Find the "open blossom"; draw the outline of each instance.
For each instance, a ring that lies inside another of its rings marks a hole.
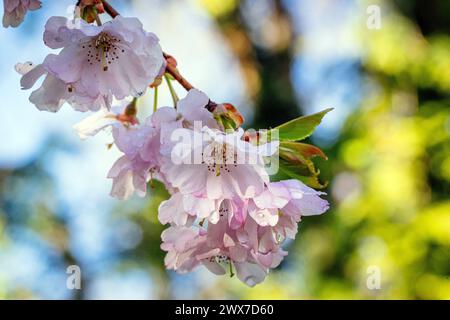
[[[162,116],[159,110],[150,116],[141,123],[136,122],[124,122],[119,115],[123,115],[123,107],[115,110],[103,110],[97,113],[76,126],[77,129],[82,131],[82,135],[88,133],[94,133],[102,129],[106,126],[111,126],[114,143],[117,147],[124,155],[118,159],[111,169],[108,174],[108,178],[113,179],[113,185],[111,195],[120,199],[126,199],[135,192],[140,196],[146,195],[147,183],[150,179],[157,179],[165,183],[167,189],[171,189],[170,184],[166,181],[165,176],[161,173],[160,168],[163,161],[163,155],[161,152],[164,131],[162,129],[165,123],[172,121]]]
[[[263,193],[255,197],[250,201],[249,208],[249,213],[257,223],[263,226],[276,226],[279,220],[279,210],[284,214],[281,216],[292,218],[295,223],[299,222],[301,216],[317,215],[327,211],[329,206],[327,201],[319,197],[325,193],[317,191],[309,187],[298,180],[293,179],[289,180],[284,180],[277,182],[271,182],[267,187]]]
[[[160,151],[166,154],[173,148],[174,144],[171,140],[171,136],[174,130],[181,128],[185,128],[194,129],[199,126],[206,126],[213,129],[220,129],[220,127],[210,112],[206,109],[209,99],[207,95],[198,89],[191,89],[185,97],[177,102],[177,108],[169,107],[164,107],[158,108],[156,112],[152,115],[152,121],[155,127],[159,128],[161,132],[160,134],[162,146]]]
[[[209,224],[207,228],[199,227],[170,227],[162,233],[162,250],[167,251],[165,261],[166,267],[182,273],[191,271],[196,267],[202,265],[215,274],[222,275],[230,268],[235,267],[238,278],[249,286],[253,286],[263,281],[271,268],[277,267],[287,253],[282,249],[276,240],[271,229],[258,226],[252,219],[248,219],[245,225],[237,230],[231,229],[228,224],[227,217],[223,215],[217,224]]]
[[[245,198],[235,197],[231,199],[223,199],[213,200],[198,195],[175,193],[167,200],[162,202],[159,209],[159,218],[161,223],[165,224],[169,223],[178,226],[184,226],[197,219],[206,219],[214,225],[225,215],[227,217],[230,228],[235,230],[242,227],[249,216],[259,225],[263,227],[270,226],[282,231],[284,237],[296,234],[296,224],[300,221],[302,216],[318,215],[327,211],[329,207],[328,202],[319,196],[326,194],[308,187],[298,180],[292,179],[268,183],[262,193],[252,198]],[[283,230],[287,228],[292,230]]]
[[[269,176],[265,170],[263,157],[271,155],[277,151],[278,142],[274,141],[267,145],[255,146],[241,139],[243,135],[242,129],[229,133],[211,129],[204,126],[200,131],[185,129],[178,129],[176,133],[172,138],[179,142],[172,148],[171,159],[163,164],[161,169],[170,183],[182,193],[202,194],[210,199],[241,197],[251,197],[263,191],[264,184],[269,182]]]
[[[227,266],[231,265],[235,267],[238,278],[249,286],[262,282],[270,269],[277,267],[287,254],[281,247],[284,239],[289,238],[293,239],[297,232],[297,225],[302,216],[322,214],[328,209],[328,202],[319,197],[324,193],[315,191],[297,180],[286,180],[269,184],[264,192],[256,198],[248,199],[226,199],[219,202],[180,193],[176,193],[168,200],[162,203],[159,209],[159,218],[162,223],[171,223],[172,226],[163,232],[162,237],[163,243],[160,247],[167,252],[165,262],[167,268],[182,272],[189,272],[199,265],[203,265],[216,274],[225,274]],[[211,220],[199,227],[189,227],[197,219],[207,218],[217,214],[217,219]],[[273,216],[277,217],[274,221]]]
[[[44,34],[44,41],[46,45],[53,49],[63,48],[54,58],[45,60],[44,64],[47,70],[65,83],[78,83],[82,85],[88,95],[92,97],[111,95],[120,100],[130,95],[136,97],[142,95],[159,74],[164,64],[164,60],[158,38],[154,34],[145,31],[140,21],[136,18],[129,18],[118,16],[111,21],[99,26],[89,24],[82,20],[78,21],[80,28],[69,28],[68,18],[60,17],[52,17],[48,20]]]
[[[110,195],[119,199],[127,199],[135,193],[141,197],[145,197],[147,190],[147,183],[151,180],[158,180],[164,183],[167,189],[170,191],[171,187],[159,170],[159,164],[157,159],[148,160],[144,158],[137,152],[133,158],[124,155],[118,159],[108,173],[107,177],[113,180],[113,183]]]
[[[112,126],[115,145],[124,153],[124,157],[118,160],[107,176],[113,179],[113,190],[112,195],[122,199],[128,197],[136,191],[138,195],[145,195],[146,186],[143,182],[152,179],[157,179],[165,183],[170,192],[173,187],[161,170],[162,163],[169,161],[167,157],[170,153],[170,136],[175,129],[187,127],[193,127],[195,120],[218,128],[217,124],[210,113],[204,108],[210,99],[205,94],[198,90],[192,89],[185,98],[180,100],[177,105],[177,109],[166,107],[160,108],[146,119],[142,124],[126,122],[123,121],[124,106],[114,107],[109,111],[103,109],[75,126],[81,136],[92,135],[107,126]],[[186,215],[179,219],[189,218]]]
[[[140,196],[145,196],[147,188],[147,182],[152,178],[164,180],[159,173],[160,159],[156,152],[154,157],[147,157],[145,153],[143,156],[144,145],[148,143],[156,145],[152,149],[158,150],[159,144],[159,138],[157,130],[153,127],[149,118],[143,124],[125,124],[121,123],[113,127],[113,131],[114,142],[118,149],[124,153],[122,157],[118,159],[108,173],[108,178],[113,179],[113,185],[111,195],[120,199],[126,199],[135,192]]]
[[[209,102],[209,99],[207,95],[198,89],[191,89],[183,99],[181,99],[177,102],[176,109],[171,107],[164,107],[157,109],[157,110],[154,116],[154,121],[161,123],[173,123],[177,122],[177,125],[172,127],[172,129],[177,128],[193,128],[196,121],[197,122],[201,123],[201,126],[206,126],[210,128],[220,129],[212,114],[206,108]]]
[[[64,48],[57,54],[49,54],[41,64],[27,70],[20,63],[16,68],[23,76],[21,80],[22,89],[31,89],[40,77],[46,76],[40,88],[32,92],[30,100],[38,109],[54,112],[58,111],[65,102],[69,103],[76,111],[95,111],[105,108],[109,109],[113,97],[121,100],[128,96],[140,96],[161,72],[164,67],[164,59],[156,36],[143,30],[142,25],[137,18],[125,18],[118,16],[112,21],[100,26],[91,25],[82,20],[78,21],[81,28],[73,28],[66,17],[52,17],[47,21],[44,36],[44,41],[50,48],[57,49]]]
[[[19,26],[22,22],[28,10],[32,11],[41,8],[41,1],[37,0],[4,0],[4,5],[3,26],[6,28],[10,26],[15,27]]]
[[[215,233],[207,232],[203,228],[171,227],[163,231],[161,236],[162,240],[161,249],[167,252],[166,256],[164,260],[167,269],[171,269],[181,273],[191,272],[200,265],[204,266],[213,273],[219,275],[225,274],[227,268],[235,268],[238,278],[249,286],[253,286],[263,281],[268,273],[268,268],[260,264],[253,258],[251,249],[240,244],[235,234],[230,235],[225,232],[219,231]],[[284,251],[278,247],[276,253],[269,253],[277,255],[276,261],[270,267],[276,267],[284,255]],[[263,250],[267,249],[262,247]]]

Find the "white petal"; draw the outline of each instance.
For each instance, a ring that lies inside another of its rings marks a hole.
[[[101,110],[84,119],[78,123],[73,126],[74,129],[77,133],[81,139],[85,139],[96,134],[100,131],[108,126],[112,125],[120,122],[116,118],[114,114],[110,112],[106,109],[101,109]]]
[[[15,65],[15,69],[19,74],[24,75],[30,71],[34,68],[36,67],[36,65],[30,61],[28,61],[24,63],[18,63]]]
[[[38,65],[36,66],[30,62],[26,62],[28,63],[20,64],[16,64],[15,69],[17,72],[23,75],[21,79],[21,85],[22,89],[28,89],[34,86],[34,85],[39,78],[46,73],[45,69],[42,65]],[[29,64],[31,63],[32,65]]]

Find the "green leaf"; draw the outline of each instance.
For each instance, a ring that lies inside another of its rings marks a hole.
[[[306,166],[302,165],[294,165],[284,160],[280,159],[280,163],[279,170],[281,171],[277,175],[273,181],[283,180],[289,178],[297,179],[309,186],[316,189],[321,189],[326,187],[328,183],[321,183],[318,178],[320,172],[318,171],[311,172]]]
[[[273,181],[277,181],[292,178],[300,180],[309,186],[315,188],[324,188],[327,184],[322,184],[319,180],[320,171],[316,169],[314,162],[311,159],[317,156],[326,160],[327,158],[321,149],[312,145],[298,142],[286,141],[281,141],[279,151],[280,160],[279,167],[279,173],[275,176],[271,177]]]
[[[320,112],[310,115],[297,118],[283,124],[271,130],[278,130],[279,138],[280,140],[297,141],[302,140],[309,136],[313,133],[315,129],[321,122],[324,116],[334,108],[329,108]]]
[[[323,159],[327,160],[326,156],[321,149],[312,145],[297,142],[285,141],[280,141],[280,147],[279,152],[280,158],[284,160],[292,166],[298,166],[297,171],[307,169],[309,172],[308,176],[311,175],[318,177],[319,173],[314,164],[311,158],[318,156],[322,157]]]
[[[280,156],[291,162],[299,162],[304,163],[304,159],[310,159],[314,157],[318,156],[326,160],[328,159],[321,149],[313,145],[308,144],[304,143],[289,141],[280,141]]]

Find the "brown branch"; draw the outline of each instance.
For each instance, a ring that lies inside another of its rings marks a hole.
[[[114,18],[120,14],[105,0],[102,0],[103,6],[106,12],[113,18]]]
[[[176,67],[171,64],[170,61],[171,56],[166,53],[163,52],[163,55],[166,61],[166,72],[170,74],[180,85],[188,91],[194,88],[193,85],[188,82],[179,72]]]
[[[171,56],[163,52],[164,57],[166,61],[166,72],[170,74],[182,87],[188,91],[194,88],[193,85],[188,82],[179,72],[175,66],[174,66],[168,61]],[[112,18],[114,18],[120,14],[105,0],[102,0],[103,6],[105,10],[105,12],[109,14]]]

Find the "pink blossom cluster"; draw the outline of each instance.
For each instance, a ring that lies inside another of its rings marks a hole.
[[[323,214],[328,208],[328,202],[320,197],[324,193],[313,190],[297,180],[271,181],[266,166],[271,157],[277,156],[279,145],[277,140],[256,143],[245,138],[244,130],[237,125],[230,131],[221,120],[223,115],[233,109],[228,105],[213,104],[206,94],[196,89],[190,89],[184,98],[176,102],[175,107],[159,107],[148,117],[140,121],[136,116],[136,100],[166,72],[167,62],[155,35],[145,31],[139,19],[116,16],[111,21],[95,25],[79,19],[76,24],[63,17],[52,17],[47,21],[43,39],[47,47],[60,51],[48,55],[41,64],[26,63],[16,65],[16,70],[22,74],[21,83],[23,89],[31,89],[40,77],[45,76],[42,85],[31,93],[30,100],[38,109],[57,112],[65,102],[78,111],[96,111],[74,127],[82,140],[106,128],[111,128],[114,144],[123,153],[109,171],[108,178],[112,179],[111,195],[124,200],[135,194],[145,197],[149,181],[160,180],[170,193],[170,198],[159,205],[158,216],[160,222],[169,226],[162,234],[161,249],[167,252],[165,259],[166,268],[182,273],[189,272],[202,265],[216,274],[235,273],[240,280],[250,286],[262,282],[270,270],[278,266],[287,253],[283,248],[284,239],[295,237],[302,216]]]
[[[175,193],[170,199],[162,203],[159,210],[159,218],[162,223],[171,223],[170,227],[163,232],[161,248],[168,252],[165,259],[166,267],[182,273],[191,271],[199,265],[203,265],[212,272],[219,275],[226,273],[227,267],[233,273],[233,265],[240,280],[250,286],[254,286],[264,280],[270,269],[276,268],[287,254],[281,247],[286,238],[294,239],[297,232],[297,225],[302,216],[315,215],[325,212],[328,208],[328,203],[320,197],[321,193],[306,186],[297,180],[285,180],[285,181],[269,183],[261,194],[253,198],[222,199],[211,202],[205,198],[200,201],[193,196]],[[205,215],[208,222],[199,225],[191,222]]]
[[[228,269],[236,273],[240,280],[251,286],[263,281],[271,268],[276,268],[287,254],[281,247],[286,238],[294,239],[297,232],[297,225],[302,216],[321,214],[328,209],[328,202],[320,198],[321,192],[317,192],[297,180],[270,182],[264,166],[264,158],[277,151],[277,142],[256,146],[242,139],[243,131],[225,132],[205,108],[209,100],[207,96],[194,88],[177,104],[177,108],[161,107],[141,124],[123,123],[116,118],[124,110],[119,110],[115,117],[102,113],[93,116],[99,125],[89,118],[75,127],[83,137],[92,134],[107,125],[112,125],[115,144],[124,154],[114,165],[107,176],[113,180],[112,195],[123,200],[135,192],[144,197],[149,179],[157,179],[163,182],[171,194],[169,199],[162,202],[159,208],[158,217],[161,223],[171,225],[162,234],[162,249],[167,252],[165,260],[166,267],[182,273],[191,271],[202,264],[215,274],[224,274]],[[198,142],[185,144],[173,143],[174,132],[191,137],[198,136]],[[183,161],[191,159],[198,148],[201,156],[200,162]],[[237,159],[248,159],[249,154],[255,156],[252,163],[241,162]],[[196,121],[209,125],[195,127]],[[106,122],[102,119],[117,119]]]

